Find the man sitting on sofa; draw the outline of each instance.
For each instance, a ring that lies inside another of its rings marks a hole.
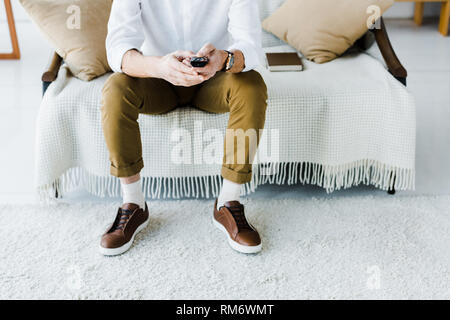
[[[110,154],[111,174],[120,178],[123,194],[123,205],[118,211],[115,221],[101,239],[100,251],[106,255],[115,255],[123,253],[131,247],[135,234],[144,228],[149,220],[149,211],[143,195],[140,172],[143,168],[142,148],[138,118],[140,114],[160,115],[190,104],[209,113],[230,113],[227,135],[225,146],[224,163],[221,173],[224,179],[220,195],[215,204],[213,216],[214,224],[225,233],[232,248],[243,253],[255,253],[261,251],[261,240],[257,231],[247,220],[239,198],[241,186],[251,180],[251,170],[256,148],[249,143],[241,144],[228,132],[256,130],[258,144],[260,131],[264,127],[267,102],[267,88],[260,74],[253,70],[260,63],[261,49],[261,31],[257,0],[223,0],[217,1],[195,0],[168,0],[162,1],[140,0],[114,0],[108,28],[107,51],[109,64],[115,73],[108,79],[103,89],[102,106],[103,131]],[[206,57],[210,60],[205,67],[192,67],[191,61],[192,57]],[[241,153],[245,155],[243,163],[236,161]]]

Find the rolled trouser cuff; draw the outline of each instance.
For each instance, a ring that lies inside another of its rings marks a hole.
[[[144,167],[144,163],[142,157],[139,161],[130,166],[126,167],[121,167],[119,168],[115,167],[112,163],[110,170],[111,175],[112,175],[119,178],[124,178],[131,177],[135,175],[139,174]]]
[[[252,172],[244,173],[235,171],[232,169],[225,166],[223,166],[222,169],[221,174],[224,179],[234,182],[234,183],[243,184],[250,182],[252,178]]]

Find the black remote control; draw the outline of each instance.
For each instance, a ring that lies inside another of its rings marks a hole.
[[[209,59],[206,57],[194,57],[192,58],[191,59],[191,65],[196,68],[202,68],[206,66],[209,62]]]

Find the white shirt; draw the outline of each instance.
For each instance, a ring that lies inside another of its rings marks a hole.
[[[261,25],[259,16],[258,1],[254,0],[114,0],[108,27],[108,34],[106,42],[108,61],[113,71],[122,72],[121,68],[123,56],[128,50],[139,49],[144,55],[161,56],[179,50],[190,50],[197,53],[205,43],[211,42],[218,49],[243,51],[245,59],[245,71],[251,70],[260,64],[262,51],[261,44]]]

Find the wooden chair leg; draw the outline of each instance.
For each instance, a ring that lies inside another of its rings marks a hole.
[[[419,26],[422,25],[423,21],[424,9],[424,2],[416,2],[415,5],[414,15],[414,19],[415,23]]]
[[[395,186],[396,178],[395,174],[392,171],[391,175],[391,179],[393,180],[392,186],[393,185],[393,187],[388,189],[388,194],[391,195],[395,195],[396,193],[395,187],[394,186]]]
[[[8,23],[10,35],[12,47],[13,50],[12,53],[3,54],[2,52],[0,55],[0,59],[20,59],[20,55],[21,56],[18,42],[13,13],[11,4],[10,0],[4,0],[6,14],[7,16]]]
[[[450,15],[450,1],[447,1],[442,3],[440,18],[439,27],[439,31],[443,36],[447,36],[448,34],[449,25]]]

